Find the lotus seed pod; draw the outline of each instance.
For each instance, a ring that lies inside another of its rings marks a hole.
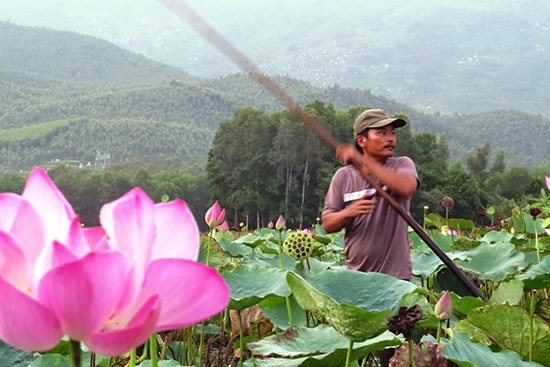
[[[441,203],[444,208],[453,208],[454,206],[454,200],[453,198],[449,196],[444,196]]]
[[[313,241],[313,237],[305,232],[295,232],[290,234],[287,238],[283,243],[283,249],[286,254],[293,257],[297,260],[301,260],[308,257],[312,254],[314,248]]]

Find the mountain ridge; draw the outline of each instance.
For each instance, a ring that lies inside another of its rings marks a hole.
[[[3,169],[39,164],[48,159],[77,159],[85,161],[93,160],[96,150],[109,151],[120,159],[129,159],[146,153],[168,158],[170,151],[177,152],[179,160],[204,161],[218,123],[231,118],[237,108],[251,106],[271,113],[286,108],[267,91],[245,75],[240,73],[209,79],[191,77],[186,73],[181,74],[183,79],[166,79],[165,69],[156,62],[108,44],[101,40],[84,36],[83,43],[92,45],[100,56],[105,45],[111,54],[110,58],[99,58],[88,52],[80,53],[79,34],[71,34],[73,42],[56,44],[61,31],[33,28],[33,32],[39,33],[43,48],[32,47],[37,43],[24,27],[9,24],[10,32],[19,29],[27,36],[26,50],[17,56],[19,49],[0,44],[0,55],[9,52],[14,61],[10,64],[0,61],[0,133],[10,139],[0,139],[0,150],[5,158]],[[409,116],[413,131],[446,134],[454,159],[460,159],[470,151],[490,140],[493,149],[506,148],[508,162],[534,165],[548,162],[549,150],[544,133],[550,125],[550,121],[542,116],[515,111],[490,111],[479,114],[446,115],[425,113],[399,102],[375,95],[371,91],[342,87],[338,85],[322,88],[294,78],[275,76],[275,80],[303,106],[316,100],[332,104],[339,109],[362,106],[380,107],[391,113],[404,112]],[[64,59],[74,67],[102,61],[100,72],[75,76],[64,72]],[[57,57],[49,58],[39,51],[47,46],[58,49],[60,55],[71,54],[71,58]],[[189,136],[200,136],[198,145],[181,149],[174,136],[190,145]],[[41,133],[30,136],[23,130],[16,130],[26,126],[35,126]],[[35,61],[27,63],[30,50],[35,51],[33,57],[43,61],[37,70]],[[118,137],[108,145],[100,141],[99,136]],[[71,139],[75,141],[73,151],[62,145]],[[126,76],[123,65],[133,64],[134,68]],[[2,32],[7,25],[0,23],[0,39],[6,39]],[[114,70],[119,72],[117,79],[111,79]],[[530,141],[529,150],[524,147],[524,141]],[[78,135],[79,131],[98,136]],[[138,130],[141,135],[136,135],[132,129]],[[141,75],[134,70],[145,70]],[[44,68],[50,72],[43,76]]]
[[[336,3],[326,0],[306,0],[298,2],[288,0],[259,2],[251,0],[228,2],[189,0],[187,4],[270,75],[283,75],[307,81],[320,88],[337,84],[347,88],[359,88],[393,100],[398,100],[423,112],[460,113],[475,113],[510,108],[529,113],[550,114],[545,95],[550,86],[550,71],[545,62],[550,58],[550,3],[543,0],[522,1],[506,0],[498,2],[483,0],[440,1],[428,0],[369,2],[350,0]],[[10,20],[22,25],[38,25],[92,35],[166,64],[175,66],[195,76],[212,78],[239,72],[238,68],[160,2],[135,3],[129,0],[82,0],[78,2],[67,0],[44,0],[38,4],[33,0],[0,3],[0,19]]]

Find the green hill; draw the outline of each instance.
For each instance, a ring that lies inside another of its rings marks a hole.
[[[25,169],[54,160],[68,160],[86,163],[95,161],[96,154],[108,154],[113,163],[145,157],[176,161],[187,164],[204,162],[217,127],[223,121],[231,118],[238,108],[252,106],[271,113],[284,108],[270,93],[243,74],[233,74],[218,78],[206,79],[191,78],[188,74],[120,49],[106,42],[77,34],[0,23],[0,40],[0,45],[0,171]],[[508,164],[531,166],[547,162],[550,153],[546,134],[550,121],[542,116],[507,110],[465,115],[447,115],[422,113],[404,104],[375,95],[367,90],[346,88],[336,85],[321,88],[291,77],[274,77],[302,106],[317,100],[332,104],[340,110],[356,106],[376,106],[391,112],[405,112],[410,118],[413,132],[427,131],[446,135],[454,159],[461,159],[470,151],[489,141],[493,152],[504,148]],[[71,75],[67,69],[89,71]],[[88,65],[104,65],[94,72]],[[87,51],[89,47],[95,48],[93,53]],[[70,41],[58,41],[67,37]]]
[[[313,1],[301,0],[258,1],[254,0],[224,1],[187,0],[187,4],[270,75],[284,75],[323,87],[338,84],[345,87],[358,88],[402,102],[424,112],[432,112],[468,114],[500,109],[512,109],[528,113],[550,115],[546,92],[550,87],[550,68],[546,67],[550,56],[550,2],[543,0],[520,1],[516,0],[487,1],[461,0]],[[0,2],[0,20],[8,20],[21,25],[39,26],[91,35],[159,61],[177,66],[195,76],[211,78],[232,74],[240,70],[233,63],[159,1],[105,0],[19,0]]]
[[[22,27],[6,22],[0,22],[0,63],[1,67],[0,74],[1,79],[19,84],[51,86],[56,83],[80,83],[100,85],[107,84],[139,83],[152,82],[161,79],[191,79],[190,75],[177,68],[168,66],[151,60],[145,57],[120,48],[108,42],[94,37],[77,34],[72,32],[54,31],[48,29],[36,27]]]

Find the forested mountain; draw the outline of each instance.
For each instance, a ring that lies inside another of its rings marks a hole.
[[[358,88],[405,103],[420,111],[464,114],[485,112],[497,109],[510,109],[547,116],[550,112],[546,94],[550,87],[550,70],[547,66],[550,48],[550,3],[546,0],[408,0],[367,1],[363,0],[290,0],[268,1],[246,0],[233,1],[187,0],[188,4],[270,75],[284,75],[323,87],[338,84],[345,87]],[[23,25],[40,26],[95,36],[158,61],[176,66],[196,76],[212,78],[235,73],[239,69],[159,1],[107,0],[19,0],[0,2],[0,19]]]
[[[194,78],[183,72],[118,48],[102,40],[72,33],[0,23],[0,171],[25,169],[57,159],[93,163],[97,154],[108,154],[114,163],[142,157],[152,157],[189,164],[204,162],[215,132],[220,123],[231,118],[237,109],[251,106],[271,114],[284,108],[271,94],[241,73],[216,78],[202,79]],[[410,117],[412,130],[416,132],[426,131],[446,135],[454,160],[464,158],[468,152],[489,141],[493,152],[503,148],[508,163],[529,166],[547,162],[550,155],[546,132],[550,124],[547,118],[511,110],[462,115],[447,115],[422,113],[406,105],[374,94],[367,90],[347,88],[337,85],[322,88],[290,77],[275,77],[302,106],[317,100],[332,104],[336,109],[347,109],[353,106],[376,106],[393,113],[402,111]],[[70,70],[83,70],[72,74]]]
[[[41,85],[52,86],[56,83],[114,84],[158,81],[160,77],[166,79],[189,79],[192,77],[182,70],[153,61],[143,56],[123,49],[103,40],[94,37],[68,32],[53,32],[47,29],[36,27],[19,27],[8,22],[0,22],[0,76],[2,80],[9,81],[19,84]]]

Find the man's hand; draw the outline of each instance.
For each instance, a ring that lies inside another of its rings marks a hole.
[[[372,213],[375,207],[376,199],[365,196],[354,201],[346,207],[347,212],[348,210],[347,217],[349,218],[353,218],[358,216]]]
[[[352,164],[356,165],[361,162],[362,156],[353,145],[347,144],[345,145],[339,145],[336,149],[336,155],[339,160],[344,164]]]

